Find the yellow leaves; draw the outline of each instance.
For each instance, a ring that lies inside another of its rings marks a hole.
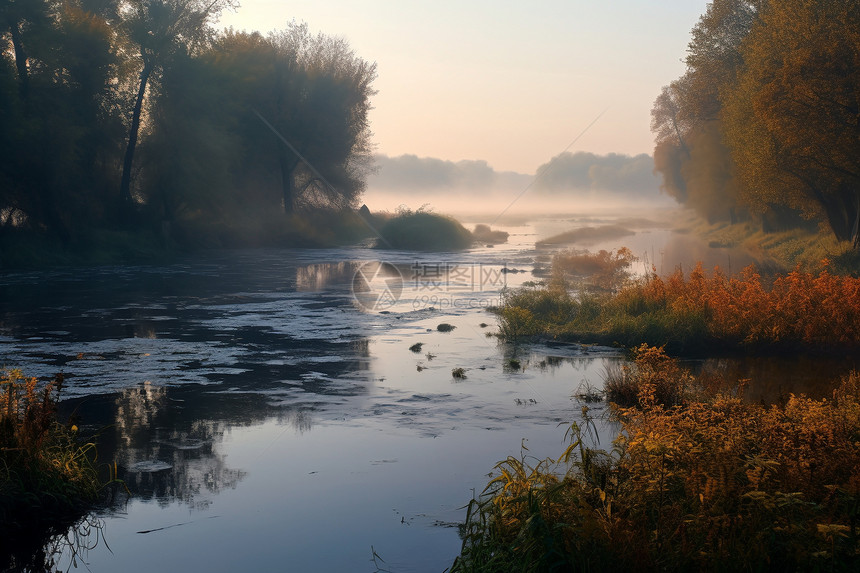
[[[782,0],[770,3],[741,46],[743,66],[735,78],[722,88],[721,95],[725,142],[731,151],[737,173],[745,184],[746,200],[760,205],[775,204],[788,205],[829,223],[838,239],[849,239],[856,207],[855,179],[858,165],[856,93],[859,85],[857,71],[860,60],[860,12],[845,7],[853,3],[830,0]]]
[[[848,375],[830,400],[816,400],[792,395],[784,406],[765,406],[747,403],[733,396],[720,396],[671,408],[627,409],[620,412],[622,430],[606,465],[585,463],[594,457],[584,452],[578,461],[569,455],[571,467],[563,474],[551,459],[532,465],[525,456],[500,462],[491,500],[483,506],[490,513],[481,526],[504,541],[506,547],[535,543],[535,547],[546,548],[544,532],[558,533],[569,551],[607,550],[615,555],[623,552],[630,563],[649,563],[649,568],[678,570],[719,569],[719,564],[753,564],[742,568],[774,570],[776,551],[801,561],[788,569],[807,570],[819,558],[834,559],[838,551],[854,551],[848,524],[860,491],[860,374]],[[644,348],[641,355],[654,363],[673,365],[653,349]]]

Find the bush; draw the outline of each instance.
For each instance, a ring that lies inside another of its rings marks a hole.
[[[688,394],[692,388],[692,377],[678,366],[677,361],[666,355],[662,347],[653,347],[643,344],[632,350],[634,361],[632,365],[624,365],[608,368],[604,382],[604,390],[608,401],[620,407],[630,407],[654,404],[669,407],[681,405],[689,398]]]
[[[553,257],[552,262],[553,271],[585,278],[592,287],[608,291],[615,291],[626,283],[630,277],[629,268],[637,259],[627,247],[611,251],[601,250],[595,253],[585,250],[567,250],[556,253]]]
[[[377,242],[377,247],[384,248],[425,251],[448,251],[465,249],[471,246],[473,242],[472,234],[458,222],[452,218],[419,210],[418,212],[403,211],[386,222],[379,231],[382,238]]]
[[[472,233],[474,240],[479,242],[493,245],[507,242],[509,236],[508,232],[497,230],[492,230],[491,227],[485,224],[477,224]]]

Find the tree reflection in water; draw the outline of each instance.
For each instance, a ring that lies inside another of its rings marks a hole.
[[[29,531],[12,539],[4,539],[0,553],[0,568],[4,571],[29,572],[66,571],[86,565],[88,553],[101,545],[108,547],[104,535],[105,521],[95,514],[89,514],[80,518],[70,526],[56,526],[40,532]]]

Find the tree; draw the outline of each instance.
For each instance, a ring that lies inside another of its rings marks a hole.
[[[124,26],[129,39],[137,47],[141,60],[138,89],[133,109],[124,159],[120,188],[120,199],[127,207],[133,203],[130,186],[133,161],[139,133],[145,93],[152,74],[171,59],[200,47],[208,38],[211,32],[208,25],[223,9],[235,6],[235,0],[129,0],[125,13]]]
[[[655,141],[657,145],[664,143],[679,147],[689,157],[689,148],[685,140],[688,136],[693,126],[691,119],[688,114],[681,113],[687,101],[687,92],[690,82],[691,74],[688,73],[668,85],[663,87],[660,94],[655,101],[652,110],[651,130],[655,135]]]
[[[0,26],[4,33],[8,33],[11,41],[19,85],[21,99],[26,101],[29,93],[29,84],[30,74],[29,67],[31,40],[32,44],[39,45],[39,34],[50,27],[50,4],[45,0],[0,0]]]
[[[48,232],[66,241],[73,239],[77,227],[85,227],[102,216],[102,195],[109,177],[115,192],[116,153],[121,136],[117,137],[121,119],[116,110],[112,83],[117,80],[121,72],[114,44],[114,34],[104,17],[85,10],[74,0],[62,2],[8,0],[0,4],[0,11],[12,29],[4,36],[14,48],[3,53],[3,92],[4,126],[0,144],[0,179],[4,180],[0,194],[0,210],[12,208],[31,229]],[[14,77],[17,82],[17,94],[10,90],[8,80]]]
[[[682,77],[663,88],[652,109],[652,130],[655,134],[655,170],[663,174],[662,189],[681,203],[694,209],[709,220],[735,221],[744,215],[744,206],[740,204],[739,183],[735,177],[732,156],[722,140],[722,92],[733,84],[743,61],[741,46],[767,0],[713,0],[693,29],[686,59],[687,71]]]
[[[682,113],[686,118],[701,121],[719,120],[722,107],[720,96],[721,90],[732,84],[743,62],[741,46],[757,19],[762,8],[767,5],[767,0],[713,0],[692,31],[686,59],[687,69]]]
[[[860,144],[860,6],[854,0],[782,0],[771,4],[745,41],[742,50],[745,66],[737,82],[726,94],[725,132],[749,200],[761,209],[773,204],[784,204],[803,211],[807,216],[826,220],[838,240],[852,240],[855,248],[860,247]]]
[[[375,93],[371,85],[376,77],[376,64],[368,62],[356,55],[345,40],[324,35],[311,35],[305,24],[293,24],[283,32],[271,35],[269,40],[276,50],[279,61],[270,77],[271,98],[259,112],[290,145],[275,139],[279,149],[279,162],[282,175],[284,212],[291,213],[296,206],[331,206],[340,208],[352,205],[364,187],[364,178],[372,162],[371,134],[369,126],[370,97]]]
[[[265,37],[257,33],[227,31],[214,37],[207,47],[192,54],[177,55],[162,66],[158,84],[160,92],[157,106],[153,106],[148,117],[150,133],[140,148],[140,198],[165,221],[176,221],[175,229],[194,227],[194,233],[202,234],[220,227],[216,241],[260,244],[260,239],[278,240],[296,221],[282,216],[298,210],[338,209],[353,205],[364,184],[364,171],[370,167],[370,136],[367,115],[375,66],[357,57],[343,40],[309,34],[305,25],[295,25],[280,34]]]

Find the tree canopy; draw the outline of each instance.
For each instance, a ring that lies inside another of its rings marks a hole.
[[[826,221],[839,240],[852,240],[858,246],[858,224],[860,220],[860,43],[860,5],[850,0],[783,0],[770,4],[743,43],[742,52],[746,64],[736,81],[726,90],[724,111],[726,140],[731,149],[750,203],[760,208],[773,204],[784,204],[800,210],[808,216]]]
[[[692,32],[685,75],[663,88],[652,109],[652,129],[655,134],[655,168],[662,173],[664,191],[711,219],[733,219],[757,214],[767,221],[799,222],[798,214],[828,226],[839,240],[850,240],[860,248],[860,17],[860,5],[850,0],[713,0]]]
[[[371,164],[371,135],[368,118],[377,65],[360,58],[343,39],[311,33],[306,25],[294,23],[271,35],[213,29],[220,11],[236,7],[234,0],[0,0],[0,40],[5,48],[0,55],[0,233],[31,231],[70,243],[85,241],[97,229],[149,229],[180,241],[197,242],[191,235],[209,230],[218,242],[243,233],[287,233],[298,224],[291,212],[354,207]]]

